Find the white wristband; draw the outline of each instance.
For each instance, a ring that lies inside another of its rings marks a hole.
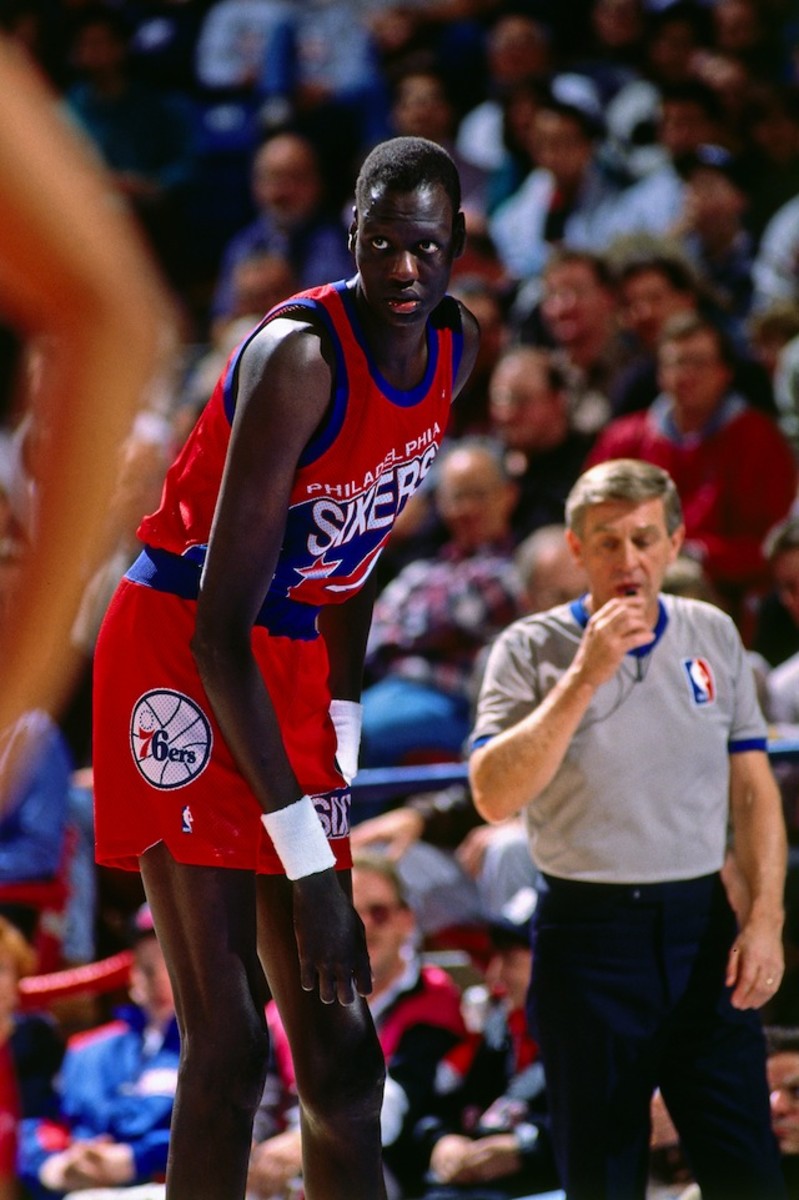
[[[363,715],[363,707],[359,702],[332,698],[329,708],[330,716],[336,731],[337,739],[337,760],[339,768],[347,783],[351,783],[357,773]]]
[[[295,880],[333,867],[336,860],[325,835],[318,815],[311,799],[307,794],[281,809],[262,814],[261,819],[290,880]]]

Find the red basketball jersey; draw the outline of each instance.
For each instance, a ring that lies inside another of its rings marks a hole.
[[[294,600],[313,606],[344,601],[365,582],[387,540],[396,517],[429,470],[445,431],[462,344],[459,309],[448,297],[428,321],[428,364],[424,379],[411,391],[399,391],[382,378],[371,357],[359,322],[352,290],[343,281],[303,292],[275,308],[232,355],[199,422],[167,476],[161,508],[143,520],[137,532],[144,543],[203,563],[235,409],[235,380],[243,349],[262,325],[284,315],[316,314],[326,327],[335,356],[334,392],[327,418],[302,455],[292,492],[282,549],[269,592],[270,601]]]

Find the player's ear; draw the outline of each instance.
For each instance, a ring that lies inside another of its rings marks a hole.
[[[464,253],[466,241],[466,235],[465,218],[464,213],[461,211],[455,215],[453,226],[453,258],[458,258]]]
[[[357,218],[357,210],[353,207],[353,215],[348,232],[348,239],[347,243],[349,251],[354,254],[355,250],[357,235],[357,229],[358,225]]]

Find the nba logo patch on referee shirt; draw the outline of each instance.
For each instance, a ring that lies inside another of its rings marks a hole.
[[[710,665],[705,658],[685,658],[682,664],[687,678],[694,704],[700,708],[712,704],[716,697],[716,689],[714,677]]]

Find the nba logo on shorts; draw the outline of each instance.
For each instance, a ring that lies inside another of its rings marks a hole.
[[[683,660],[683,665],[691,691],[694,704],[701,707],[709,705],[715,701],[716,693],[715,682],[709,663],[704,658],[691,658]]]
[[[208,764],[212,743],[212,732],[208,719],[196,703],[188,696],[170,689],[154,689],[140,697],[133,709],[130,730],[130,744],[134,761],[141,774],[154,787],[167,790],[182,787],[198,777]]]

